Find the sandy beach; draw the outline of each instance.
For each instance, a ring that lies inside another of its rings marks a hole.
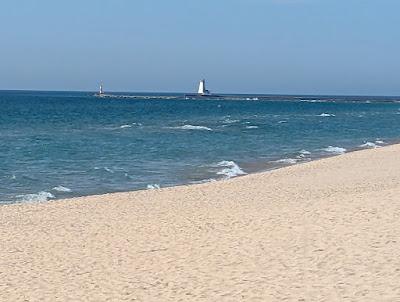
[[[264,173],[250,175],[225,181],[189,186],[87,197],[37,204],[0,206],[0,301],[400,301],[400,144],[382,148],[359,151]]]

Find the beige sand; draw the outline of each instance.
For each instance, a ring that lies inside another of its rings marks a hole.
[[[379,149],[362,151],[282,169],[272,172],[247,176],[228,181],[151,191],[103,195],[41,204],[0,206],[0,301],[400,301],[400,144]]]

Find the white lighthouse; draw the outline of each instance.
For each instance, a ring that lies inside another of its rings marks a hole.
[[[202,79],[199,84],[198,93],[200,95],[210,95],[210,94],[209,90],[206,89],[205,80],[206,79]]]

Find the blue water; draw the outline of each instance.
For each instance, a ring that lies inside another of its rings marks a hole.
[[[167,99],[153,95],[122,99],[116,98],[97,98],[92,93],[66,92],[26,92],[0,91],[0,203],[38,201],[111,192],[145,189],[149,186],[161,187],[215,180],[279,167],[300,162],[362,148],[380,146],[397,141],[400,137],[400,104],[396,98],[334,97],[322,97],[258,96],[249,100],[245,95],[213,100],[187,100],[181,95],[171,96]]]

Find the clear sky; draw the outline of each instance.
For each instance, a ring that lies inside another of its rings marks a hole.
[[[194,91],[200,78],[207,78],[209,89],[215,92],[236,93],[333,94],[400,95],[400,0],[167,0],[0,0],[0,89],[77,90],[96,90],[99,82],[103,82],[106,90],[123,91],[148,91],[187,92]]]

